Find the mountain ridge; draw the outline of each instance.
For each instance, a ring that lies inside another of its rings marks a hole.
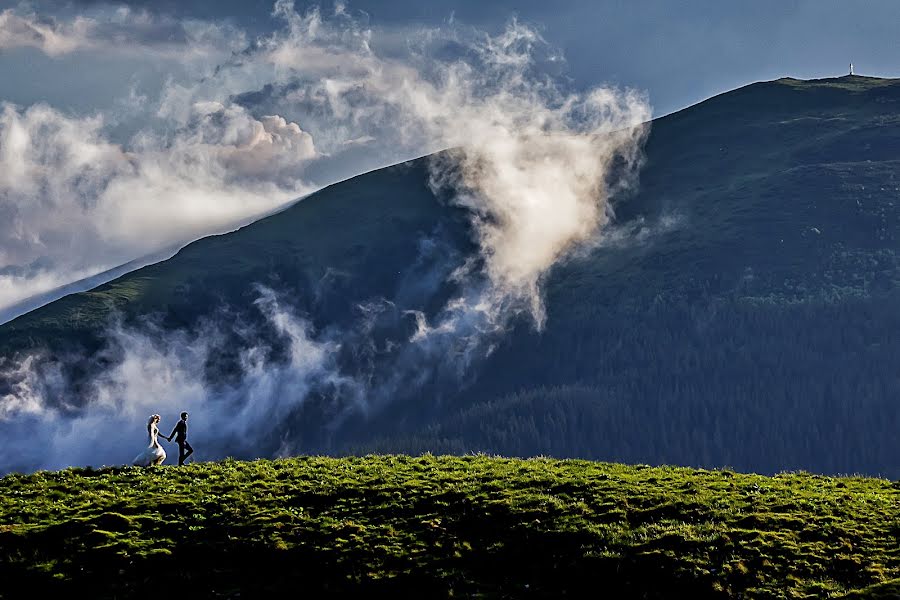
[[[900,349],[892,334],[900,325],[900,126],[898,81],[853,76],[804,82],[790,79],[754,83],[653,121],[638,191],[612,199],[616,217],[594,248],[557,264],[543,282],[548,324],[541,333],[519,320],[462,384],[432,379],[421,389],[400,390],[382,413],[348,419],[335,433],[323,434],[326,400],[306,403],[260,446],[260,454],[272,453],[281,435],[300,439],[298,451],[342,452],[448,450],[522,455],[541,454],[633,462],[718,466],[770,472],[786,469],[897,475],[895,425],[900,419],[890,391],[899,384],[889,357]],[[466,212],[431,192],[425,158],[361,175],[322,190],[284,212],[227,235],[198,240],[170,260],[130,274],[90,292],[66,298],[0,327],[0,356],[41,346],[62,357],[75,345],[90,354],[101,348],[108,303],[134,323],[154,312],[168,329],[191,328],[223,307],[251,321],[256,283],[275,289],[321,333],[346,329],[359,319],[358,306],[376,298],[395,305],[397,314],[378,326],[375,347],[409,337],[416,329],[404,309],[434,315],[457,288],[448,275],[476,253]],[[347,337],[340,367],[347,374],[370,368],[355,352],[363,343]],[[235,370],[237,349],[222,347],[223,362],[207,368]],[[387,378],[389,352],[372,357],[376,375]]]
[[[693,105],[654,119],[650,123],[667,121],[682,116],[707,104],[738,93],[753,91],[761,87],[768,87],[774,84],[807,87],[835,87],[845,89],[851,89],[857,86],[848,85],[856,82],[877,83],[878,87],[896,85],[900,86],[900,78],[886,78],[853,74],[833,77],[810,79],[799,79],[788,76],[777,79],[756,82],[717,94]],[[325,186],[313,193],[319,193],[330,188],[344,184],[384,169],[395,168],[414,162],[425,160],[432,155],[425,155],[396,164],[370,170]],[[300,198],[251,222],[239,226],[235,231],[278,214],[304,199]],[[172,258],[191,245],[202,240],[235,232],[229,231],[219,234],[211,234],[186,243],[171,256],[158,262],[163,262]],[[116,271],[131,263],[127,263],[109,270]],[[121,274],[127,275],[137,269]],[[39,310],[43,305],[31,310]],[[861,88],[866,91],[871,88]],[[135,262],[143,260],[138,258]]]

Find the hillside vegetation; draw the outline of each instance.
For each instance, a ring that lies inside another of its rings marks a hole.
[[[186,467],[74,469],[0,478],[0,598],[72,596],[97,598],[158,597],[177,591],[185,597],[269,597],[379,594],[401,597],[801,598],[873,597],[889,597],[900,572],[900,485],[881,479],[784,474],[773,477],[714,471],[542,459],[520,460],[481,456],[423,457],[301,458],[192,464]]]
[[[350,452],[480,452],[524,456],[542,454],[634,463],[722,466],[764,473],[801,469],[823,473],[856,473],[900,477],[900,406],[896,396],[900,381],[900,173],[900,80],[852,76],[812,81],[784,79],[745,86],[653,122],[638,190],[614,198],[615,219],[593,250],[557,265],[545,280],[547,328],[537,333],[526,319],[515,322],[486,359],[473,360],[463,379],[426,378],[390,391],[376,410],[353,414],[356,400],[325,389],[305,399],[267,439],[255,440],[257,455],[273,456],[286,439],[298,452],[338,454]],[[68,410],[91,397],[91,388],[78,383],[107,370],[117,357],[103,350],[105,329],[116,315],[133,324],[151,316],[169,330],[196,330],[209,321],[223,321],[226,332],[260,320],[254,306],[259,283],[275,290],[296,313],[310,320],[315,335],[332,334],[342,345],[339,372],[368,382],[370,391],[396,374],[402,348],[416,329],[410,310],[433,316],[457,288],[449,275],[475,253],[467,213],[431,193],[427,158],[370,173],[326,188],[282,212],[230,234],[198,240],[167,261],[139,270],[89,292],[71,295],[0,327],[0,361],[36,351],[64,363],[56,372],[75,381],[58,400]],[[222,334],[199,376],[212,385],[236,378],[246,340]],[[362,307],[387,307],[371,329],[361,329]],[[277,362],[282,341],[273,335],[271,358]],[[0,376],[0,393],[18,388]]]

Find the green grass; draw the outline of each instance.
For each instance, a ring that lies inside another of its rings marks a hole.
[[[866,92],[873,89],[885,88],[897,85],[897,80],[857,75],[846,75],[841,77],[806,80],[797,79],[788,77],[777,80],[777,83],[797,88],[830,88],[858,92]]]
[[[17,589],[30,594],[83,592],[97,598],[156,596],[175,585],[193,597],[278,597],[303,595],[386,594],[403,597],[519,597],[704,598],[829,598],[874,586],[852,597],[896,597],[896,578],[900,577],[900,485],[883,479],[785,474],[773,477],[714,471],[543,459],[521,460],[480,456],[426,457],[376,456],[343,459],[311,457],[269,461],[201,463],[186,467],[75,469],[0,478],[0,598],[17,597]]]

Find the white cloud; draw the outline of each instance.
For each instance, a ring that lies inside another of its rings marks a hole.
[[[301,177],[307,165],[362,151],[383,163],[448,147],[454,150],[430,161],[432,184],[468,210],[480,250],[480,260],[470,260],[452,275],[460,291],[431,322],[415,307],[393,307],[416,320],[412,338],[391,340],[385,373],[367,373],[366,409],[373,410],[429,380],[462,376],[470,363],[490,352],[515,315],[528,314],[539,329],[545,321],[541,284],[554,265],[602,238],[611,194],[634,183],[651,109],[642,95],[609,87],[574,93],[543,73],[544,63],[560,60],[535,31],[513,20],[498,37],[459,29],[412,32],[407,52],[388,57],[374,50],[373,32],[355,20],[343,5],[326,19],[318,9],[298,14],[290,1],[278,0],[273,11],[284,27],[253,42],[199,82],[168,81],[154,113],[169,133],[146,129],[124,147],[106,140],[101,117],[69,117],[47,106],[4,107],[0,120],[0,255],[0,267],[16,284],[0,298],[0,307],[31,282],[28,273],[59,273],[125,259],[219,229],[273,207],[308,190]],[[143,422],[125,403],[156,413],[160,401],[203,405],[211,421],[222,409],[197,379],[200,367],[182,371],[180,365],[201,365],[204,344],[199,340],[140,341],[147,332],[129,332],[131,351],[110,371],[112,395],[118,420]],[[252,403],[278,413],[283,395],[282,381],[307,382],[311,364],[321,364],[333,352],[324,341],[313,341],[307,329],[273,317],[282,334],[298,341],[280,379],[268,379],[264,353],[244,355],[244,382],[236,389],[251,390]],[[34,405],[21,388],[6,399],[7,406],[24,414]],[[101,413],[88,405],[72,423],[91,426]],[[129,383],[143,381],[139,368],[145,368],[150,395]],[[307,389],[298,384],[291,388],[292,399],[301,402]],[[373,299],[372,306],[392,306],[392,299]],[[241,402],[231,407],[239,414],[249,405]],[[59,416],[58,428],[69,427],[69,419]],[[49,385],[43,377],[27,389]],[[53,439],[72,440],[54,429]]]
[[[455,42],[465,41],[467,50],[456,59],[439,62],[426,53],[398,59],[381,58],[371,47],[372,32],[352,21],[344,9],[329,22],[316,10],[298,14],[289,0],[278,0],[273,13],[286,23],[286,28],[261,43],[255,60],[274,66],[284,80],[296,82],[284,96],[285,105],[299,101],[350,129],[356,127],[356,137],[375,137],[381,145],[397,144],[425,152],[450,147],[459,149],[450,162],[432,164],[435,185],[455,191],[457,202],[470,209],[486,262],[485,273],[491,284],[482,293],[499,297],[478,299],[477,305],[509,306],[524,300],[539,326],[544,318],[538,283],[555,262],[596,235],[607,220],[606,206],[613,187],[631,184],[639,163],[651,109],[642,94],[603,87],[583,93],[568,92],[540,72],[538,59],[559,60],[535,30],[513,20],[499,36],[476,34],[469,39],[451,36]],[[418,48],[436,42],[434,29],[420,35]],[[613,161],[619,161],[617,174],[611,178]]]
[[[277,0],[272,13],[285,25],[218,70],[219,96],[240,95],[252,87],[265,92],[258,97],[247,93],[242,96],[285,114],[301,114],[323,152],[338,155],[362,140],[388,157],[419,155],[450,147],[459,149],[452,166],[434,163],[435,185],[455,189],[457,201],[470,209],[486,261],[485,274],[492,283],[483,293],[502,296],[483,304],[509,306],[525,302],[539,326],[544,319],[539,280],[561,258],[596,236],[607,219],[607,201],[615,188],[630,185],[637,170],[651,110],[645,98],[637,92],[600,87],[583,93],[569,92],[541,72],[546,65],[562,59],[533,29],[513,20],[501,34],[493,36],[452,27],[408,32],[408,52],[399,57],[383,57],[373,47],[374,32],[353,18],[346,6],[327,17],[317,8],[300,14],[290,0]],[[174,116],[192,99],[210,92],[210,80],[199,86],[170,86],[163,114]],[[449,45],[457,49],[448,60],[434,57]],[[612,176],[612,165],[618,160],[618,172]]]
[[[77,18],[69,23],[61,23],[52,18],[39,18],[33,14],[19,15],[12,8],[0,12],[0,50],[21,47],[35,47],[50,56],[55,56],[71,52],[76,49],[94,46],[89,36],[95,27],[91,19]]]
[[[329,150],[352,139],[368,139],[387,153],[400,147],[417,155],[448,147],[455,151],[431,162],[433,187],[450,193],[457,204],[467,207],[481,248],[482,268],[471,262],[456,274],[462,290],[431,323],[415,310],[416,332],[397,355],[391,379],[372,392],[370,401],[377,404],[443,370],[462,377],[469,364],[490,352],[515,315],[526,313],[540,329],[545,319],[541,283],[556,263],[596,243],[608,220],[610,195],[634,184],[652,110],[643,95],[632,91],[601,87],[577,94],[542,73],[544,64],[560,60],[535,31],[513,20],[499,36],[453,30],[447,36],[436,30],[416,32],[408,54],[390,59],[373,50],[372,32],[351,19],[346,9],[329,19],[314,9],[300,15],[288,0],[280,0],[273,11],[287,26],[257,43],[255,50],[228,67],[225,81],[245,83],[268,76],[262,96],[246,95],[287,114],[296,109],[309,116],[313,135],[326,128],[338,136],[323,142]],[[458,47],[450,59],[435,59],[435,50],[451,42]]]
[[[216,101],[194,104],[194,116],[190,137],[184,141],[189,147],[189,152],[193,153],[201,149],[225,168],[225,178],[246,178],[284,183],[290,187],[292,180],[296,180],[298,166],[318,156],[311,136],[296,124],[276,115],[267,115],[255,120],[240,106],[224,106]]]
[[[7,394],[0,389],[0,433],[7,442],[0,446],[0,474],[13,469],[61,468],[82,464],[126,464],[146,446],[146,416],[157,413],[163,417],[161,428],[166,435],[182,410],[190,413],[191,441],[197,452],[196,459],[207,460],[258,453],[259,444],[277,432],[315,389],[341,389],[351,405],[362,392],[356,381],[338,374],[334,363],[340,347],[336,342],[314,339],[312,327],[283,304],[272,290],[260,287],[256,307],[269,326],[286,344],[286,362],[271,361],[271,344],[261,339],[254,328],[241,332],[252,343],[239,356],[242,378],[235,385],[204,381],[196,375],[204,371],[209,353],[219,348],[225,330],[234,324],[209,324],[195,335],[161,331],[150,326],[139,329],[113,327],[104,354],[114,365],[91,379],[89,403],[77,410],[63,402],[71,393],[57,363],[40,356],[30,356],[16,362],[0,363],[0,380],[8,382]],[[282,452],[290,451],[290,440],[278,444]],[[175,445],[166,445],[169,454],[178,450]],[[177,462],[177,456],[170,456],[166,463]]]
[[[225,24],[186,19],[178,20],[162,15],[121,7],[115,10],[103,10],[65,20],[20,9],[7,9],[0,12],[0,49],[34,48],[52,57],[78,52],[111,52],[187,62],[222,60],[232,52],[246,47],[247,39],[243,31]]]
[[[102,117],[72,118],[41,104],[22,110],[6,103],[0,111],[0,248],[0,283],[0,307],[176,243],[185,242],[203,234],[228,229],[310,190],[301,178],[303,166],[317,154],[311,137],[297,125],[276,115],[254,119],[244,108],[211,103],[192,106],[190,123],[167,136],[144,132],[127,149],[104,139]]]

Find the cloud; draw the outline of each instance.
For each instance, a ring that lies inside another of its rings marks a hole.
[[[76,49],[92,45],[88,38],[95,24],[89,19],[77,18],[69,23],[61,23],[52,18],[40,18],[33,14],[19,16],[12,8],[0,12],[0,50],[21,47],[35,47],[51,57],[71,52]]]
[[[189,152],[195,152],[200,148],[224,168],[223,177],[230,179],[249,179],[274,182],[289,187],[295,184],[297,171],[305,162],[316,158],[318,154],[310,134],[300,129],[298,125],[277,115],[266,115],[254,120],[241,106],[224,106],[216,101],[194,104],[194,117],[190,125],[191,135],[185,142],[190,148]]]
[[[30,304],[17,307],[17,303],[30,298],[34,298],[49,291],[57,289],[70,283],[94,276],[97,272],[97,267],[93,266],[79,270],[75,268],[58,269],[51,265],[38,260],[31,264],[12,268],[0,268],[0,307],[0,323],[8,321],[26,310],[37,307]]]
[[[0,49],[34,48],[51,57],[57,57],[75,52],[104,52],[113,51],[119,54],[141,55],[145,58],[164,58],[181,62],[205,61],[211,59],[221,60],[231,52],[245,47],[247,43],[244,31],[223,23],[212,23],[191,19],[179,19],[122,6],[112,10],[107,7],[66,20],[51,15],[39,14],[21,9],[7,9],[0,12]]]
[[[372,403],[389,402],[399,389],[413,389],[431,377],[464,377],[469,366],[490,352],[516,315],[527,314],[539,330],[545,322],[541,283],[555,263],[596,244],[610,216],[609,197],[635,185],[652,110],[644,96],[634,91],[603,87],[575,93],[549,74],[561,59],[534,29],[514,20],[497,36],[461,29],[412,31],[407,53],[392,58],[376,52],[371,30],[344,9],[329,17],[317,9],[297,13],[291,1],[279,0],[272,11],[286,26],[258,42],[241,59],[220,69],[228,81],[250,81],[261,74],[276,74],[257,91],[235,95],[235,102],[310,115],[309,126],[319,141],[317,130],[327,125],[341,143],[361,137],[382,148],[403,148],[424,153],[451,147],[430,162],[433,190],[468,210],[481,252],[480,259],[455,272],[461,291],[430,321],[421,310],[409,309],[418,326],[396,355],[392,376],[372,389]],[[322,143],[330,150],[335,144],[326,138]]]
[[[351,414],[372,415],[422,390],[459,390],[472,378],[472,367],[493,351],[506,331],[525,317],[539,330],[545,325],[542,283],[555,265],[599,243],[610,217],[609,198],[635,185],[651,110],[644,96],[634,91],[603,87],[577,92],[555,77],[560,57],[534,29],[513,20],[495,37],[456,25],[411,32],[404,51],[380,52],[372,29],[343,5],[328,16],[316,9],[299,13],[288,0],[277,1],[273,13],[283,26],[234,53],[208,76],[194,82],[169,80],[154,113],[165,129],[145,128],[126,145],[113,144],[104,137],[101,117],[69,117],[45,106],[3,108],[0,128],[0,208],[8,218],[0,223],[1,266],[33,265],[52,272],[147,251],[246,219],[309,189],[300,177],[305,170],[362,150],[381,163],[440,150],[429,162],[432,189],[446,201],[467,209],[478,253],[461,264],[446,251],[423,263],[417,281],[451,281],[454,293],[442,308],[425,313],[420,293],[361,301],[362,326],[318,334],[271,293],[263,292],[257,306],[289,349],[286,361],[274,361],[271,342],[247,333],[237,380],[219,388],[199,379],[211,349],[223,335],[245,335],[241,326],[229,324],[201,334],[112,328],[108,373],[94,378],[87,407],[60,410],[51,398],[71,382],[41,361],[7,366],[6,411],[25,419],[31,406],[34,431],[61,441],[33,464],[77,464],[90,454],[67,454],[77,443],[66,427],[90,428],[103,419],[143,426],[146,414],[199,405],[205,422],[237,427],[248,452],[273,453],[272,436],[284,451],[303,446],[289,430],[290,412],[314,398],[323,398],[329,410],[312,422],[333,429]],[[341,373],[336,356],[345,339],[361,356],[353,378]],[[371,323],[389,323],[376,345]],[[13,459],[0,456],[0,468]]]
[[[296,124],[275,115],[254,118],[243,107],[201,102],[190,107],[189,122],[168,136],[144,130],[125,148],[104,138],[102,117],[71,118],[45,105],[35,105],[23,110],[5,103],[0,112],[0,307],[174,244],[185,243],[203,234],[231,229],[310,190],[301,178],[304,165],[318,155],[311,137]]]
[[[90,401],[77,409],[64,403],[74,393],[60,363],[35,354],[12,364],[0,362],[0,372],[7,389],[0,388],[0,431],[6,442],[0,446],[0,471],[62,468],[74,464],[126,464],[146,446],[145,417],[155,413],[162,414],[161,430],[166,435],[182,411],[190,412],[190,438],[199,459],[210,460],[233,456],[256,456],[266,448],[271,455],[290,452],[297,440],[290,438],[290,422],[315,392],[341,397],[344,404],[334,407],[331,417],[334,423],[360,400],[361,389],[355,380],[338,374],[335,363],[341,344],[327,339],[316,340],[312,326],[293,312],[272,290],[259,286],[255,307],[263,323],[236,327],[234,321],[208,321],[195,333],[165,331],[148,322],[142,328],[112,327],[102,355],[113,365],[87,381]],[[218,383],[199,376],[208,368],[211,355],[231,343],[236,330],[241,348],[236,363],[241,377]],[[169,454],[178,448],[168,445]]]
[[[381,143],[428,150],[453,147],[455,152],[431,163],[434,189],[449,192],[457,203],[469,209],[485,261],[483,273],[490,283],[482,292],[489,295],[473,302],[512,308],[524,301],[539,327],[544,320],[539,281],[557,261],[598,234],[608,218],[607,203],[611,194],[633,184],[641,159],[641,150],[652,111],[644,95],[632,91],[601,87],[582,93],[572,92],[542,71],[542,64],[561,60],[534,29],[512,20],[499,36],[453,31],[444,36],[432,29],[418,34],[412,55],[400,59],[384,58],[372,49],[372,32],[341,10],[329,21],[317,9],[298,14],[289,0],[278,0],[273,11],[287,26],[259,44],[252,60],[273,65],[288,84],[282,86],[281,104],[297,103]],[[434,59],[432,50],[449,40],[467,47],[447,60]]]
[[[316,8],[300,13],[290,0],[277,0],[272,13],[284,26],[254,42],[246,51],[217,70],[220,95],[228,91],[237,104],[301,116],[323,152],[336,155],[353,147],[356,139],[384,150],[385,156],[424,154],[448,147],[457,149],[450,160],[432,162],[434,188],[452,194],[456,202],[470,210],[485,260],[484,274],[492,284],[483,293],[502,295],[490,303],[511,307],[525,302],[539,327],[544,320],[539,281],[553,264],[596,235],[608,219],[608,197],[634,183],[652,109],[643,95],[633,91],[602,87],[577,94],[549,74],[562,59],[534,29],[512,19],[501,34],[493,36],[456,26],[409,31],[406,53],[388,57],[376,50],[374,31],[342,4],[329,16]],[[182,101],[210,91],[211,80],[200,87],[172,89],[172,95]],[[246,89],[251,81],[260,84],[256,91]]]

